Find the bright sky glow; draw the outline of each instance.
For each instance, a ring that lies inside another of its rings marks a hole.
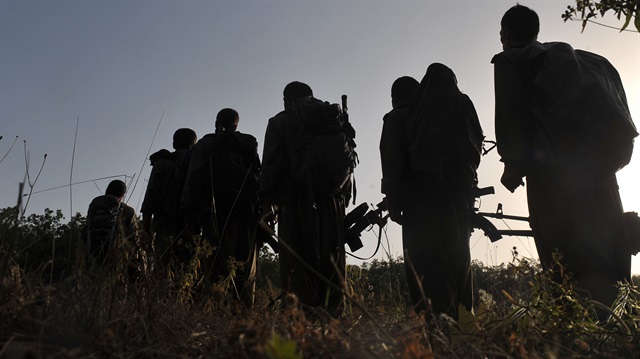
[[[501,15],[516,1],[132,1],[0,1],[0,136],[0,158],[9,153],[0,164],[0,207],[14,206],[26,172],[23,139],[28,152],[29,172],[32,183],[46,153],[48,157],[26,211],[40,213],[46,208],[60,209],[68,216],[72,211],[85,213],[90,199],[102,193],[110,179],[73,185],[71,192],[68,184],[117,175],[135,176],[128,203],[138,211],[150,169],[146,153],[171,146],[171,136],[178,127],[192,127],[200,137],[212,131],[215,114],[223,107],[233,107],[241,114],[240,131],[256,135],[261,147],[267,120],[282,109],[282,88],[293,79],[309,83],[318,98],[338,103],[342,94],[348,94],[350,115],[356,129],[360,164],[356,171],[359,202],[379,203],[381,174],[378,147],[383,115],[391,109],[390,86],[396,78],[407,74],[420,80],[431,62],[441,62],[454,69],[461,89],[473,99],[487,138],[493,139],[493,70],[490,57],[501,51],[498,32]],[[608,58],[620,71],[636,125],[640,116],[640,35],[590,24],[582,34],[580,22],[563,23],[561,16],[570,0],[520,2],[536,10],[541,18],[540,41],[565,41],[577,48],[596,52]],[[499,183],[502,167],[495,151],[483,158],[479,173],[481,186],[494,186],[497,194],[483,200],[482,211],[494,211],[499,201],[507,214],[527,215],[524,189],[510,195]],[[516,246],[520,255],[535,257],[534,241],[524,238],[504,239],[495,245],[476,233],[472,238],[472,257],[492,265],[511,260],[510,248]],[[640,151],[618,176],[625,211],[640,211]],[[387,227],[391,255],[401,255],[400,227],[392,224]],[[365,247],[355,254],[365,256],[375,249],[375,237],[372,232],[364,234]],[[602,21],[617,26],[621,25],[610,15]],[[640,259],[633,262],[633,273],[640,273]],[[17,145],[8,152],[15,136],[20,136]]]

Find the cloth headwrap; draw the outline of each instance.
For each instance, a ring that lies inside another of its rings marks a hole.
[[[441,63],[434,63],[429,66],[426,73],[414,95],[408,111],[405,137],[408,144],[407,149],[412,169],[422,171],[436,172],[440,170],[444,162],[459,152],[460,135],[467,136],[465,107],[462,101],[466,97],[458,90],[456,76],[451,69]]]

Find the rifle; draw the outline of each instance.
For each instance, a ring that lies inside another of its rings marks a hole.
[[[259,248],[266,244],[270,246],[274,253],[279,253],[278,243],[275,239],[272,234],[275,234],[275,225],[271,222],[268,223],[261,219],[256,232],[256,241]]]
[[[354,139],[355,139],[356,135],[355,129],[354,129],[349,120],[348,108],[347,103],[347,95],[343,94],[341,97],[342,106],[341,104],[341,112],[344,123],[344,132],[347,136],[352,147],[355,148],[356,146]]]
[[[383,211],[387,211],[387,203],[385,197],[381,202],[377,204],[375,209],[369,209],[369,205],[365,202],[361,204],[345,216],[345,242],[349,247],[352,252],[354,252],[363,247],[360,237],[363,230],[372,225],[376,224],[381,228],[385,226],[388,220],[389,214],[383,215]]]
[[[276,210],[274,210],[274,205],[271,208],[271,213],[264,213],[258,221],[258,228],[256,232],[256,240],[259,246],[261,246],[265,243],[269,245],[275,253],[279,253],[279,248],[276,234],[275,229],[275,220]]]
[[[524,221],[528,222],[530,218],[526,217],[508,215],[504,214],[502,208],[502,203],[499,203],[495,213],[479,212],[479,208],[474,207],[474,211],[470,217],[472,228],[477,228],[483,230],[484,234],[489,238],[491,242],[495,242],[502,238],[502,235],[511,236],[532,236],[532,230],[498,230],[487,218],[507,219],[511,220]],[[481,188],[475,187],[472,191],[472,201],[482,196],[495,193],[494,187],[489,187]]]

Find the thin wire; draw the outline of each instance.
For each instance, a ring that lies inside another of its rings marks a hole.
[[[515,236],[516,238],[520,243],[527,251],[529,255],[529,256],[533,257],[533,256],[529,248],[527,248],[528,246],[529,245],[525,246],[525,245],[522,241],[520,236]],[[513,230],[503,218],[502,221],[506,226],[509,230]]]
[[[569,20],[573,21],[588,22],[592,23],[596,25],[602,26],[604,27],[613,29],[618,30],[621,32],[632,32],[640,34],[640,30],[628,30],[626,29],[622,30],[617,27],[600,23],[592,20],[586,19],[576,19],[572,18]]]
[[[98,191],[98,193],[102,193],[102,192],[99,187],[95,181],[95,180],[90,181],[93,182],[94,185]]]
[[[143,182],[143,188],[141,192],[140,193],[138,201],[135,208],[136,208],[138,212],[140,209],[141,203],[145,194],[146,190],[146,188],[148,185],[148,181],[146,178]]]
[[[351,252],[345,250],[346,254],[356,259],[366,261],[364,260],[369,260],[374,257],[377,253],[381,246],[385,251],[388,257],[390,257],[390,247],[388,237],[386,234],[386,224],[380,227],[379,235],[375,235],[378,241],[376,248],[374,252],[370,257],[366,258],[357,256]],[[386,251],[384,247],[381,243],[382,234],[381,233],[383,230],[385,233],[385,237],[387,238],[387,242],[389,246],[389,251]],[[368,227],[364,230],[367,232],[371,231],[375,223],[370,223]],[[372,204],[369,204],[373,207],[376,207]]]
[[[377,253],[381,245],[384,250],[384,246],[381,244],[381,240],[382,236],[381,235],[377,235],[373,234],[375,235],[377,239],[377,243],[376,248],[374,252],[371,256],[364,258],[366,257],[361,257],[357,256],[351,252],[345,250],[345,253],[350,256],[356,259],[365,261],[368,260],[372,259]],[[370,225],[368,230],[365,231],[369,232],[372,226],[374,225]],[[381,227],[381,231],[384,230],[386,236],[386,229],[382,228]]]
[[[475,243],[470,247],[470,251],[471,250],[478,244],[479,240],[483,237],[485,237],[484,234],[482,235],[476,239]]]
[[[158,131],[164,116],[166,110],[163,110],[163,112],[157,126],[153,137],[147,153],[143,161],[140,169],[139,174],[136,178],[134,185],[132,189],[128,190],[129,194],[127,201],[128,203],[136,187],[141,174],[144,168],[144,166],[148,158],[154,142],[156,138],[157,134]]]
[[[37,191],[35,191],[31,194],[36,194],[53,190],[64,188],[75,185],[91,182],[93,182],[101,180],[113,178],[122,177],[123,177],[124,175],[125,179],[129,176],[122,174],[118,175],[116,175],[103,177],[87,180],[77,182],[54,187]],[[23,194],[24,197],[27,194]],[[100,191],[99,187],[98,190]]]

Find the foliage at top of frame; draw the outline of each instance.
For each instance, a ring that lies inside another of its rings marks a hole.
[[[589,0],[576,0],[575,6],[569,5],[562,16],[565,22],[576,17],[582,20],[582,30],[583,32],[588,22],[594,20],[598,16],[603,17],[608,12],[613,12],[618,20],[624,17],[624,23],[619,31],[625,31],[632,20],[637,31],[640,32],[640,0],[603,0],[599,1]]]

